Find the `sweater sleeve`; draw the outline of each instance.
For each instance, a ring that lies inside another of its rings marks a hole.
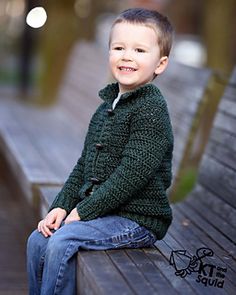
[[[49,210],[50,211],[55,208],[60,208],[64,209],[69,213],[76,205],[79,201],[78,191],[83,182],[84,161],[85,159],[85,149],[84,149],[81,156],[77,162],[65,183],[61,190],[57,195],[54,200]]]
[[[80,188],[83,184],[84,180],[84,171],[86,152],[86,147],[88,143],[89,139],[90,129],[91,131],[94,127],[95,123],[94,122],[94,116],[95,118],[97,112],[95,112],[90,121],[87,134],[85,140],[83,150],[81,156],[77,162],[73,169],[62,188],[60,192],[58,193],[49,209],[50,212],[53,209],[58,207],[64,209],[68,212],[69,214],[72,209],[74,209],[77,204],[80,200],[78,193]],[[98,111],[102,106],[101,104],[98,108]]]
[[[117,209],[122,205],[129,201],[136,192],[146,185],[154,173],[155,173],[162,162],[163,158],[168,150],[173,147],[173,143],[172,132],[168,112],[166,106],[152,108],[139,109],[132,120],[129,140],[125,147],[120,164],[105,182],[103,182],[97,190],[91,195],[80,202],[77,206],[77,210],[79,215],[82,220],[90,220],[107,214]]]

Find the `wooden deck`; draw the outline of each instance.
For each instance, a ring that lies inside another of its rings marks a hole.
[[[25,252],[26,238],[34,227],[33,214],[25,203],[24,199],[22,200],[20,192],[14,187],[14,183],[11,182],[11,187],[9,184],[9,176],[2,159],[0,158],[0,295],[27,295],[27,280],[25,262],[26,264]]]

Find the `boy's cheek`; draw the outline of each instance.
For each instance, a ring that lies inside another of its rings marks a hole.
[[[122,51],[111,51],[109,55],[109,58],[112,59],[117,59],[121,57],[122,53]]]

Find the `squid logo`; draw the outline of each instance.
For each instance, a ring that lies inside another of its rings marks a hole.
[[[197,283],[202,284],[206,287],[208,286],[210,287],[223,288],[225,281],[225,276],[227,271],[226,267],[221,265],[217,265],[209,263],[210,259],[214,254],[212,250],[208,248],[202,247],[197,250],[195,255],[191,255],[185,250],[180,250],[172,251],[169,260],[170,264],[174,267],[175,271],[175,275],[184,278],[188,275],[190,275],[193,273],[198,273],[196,280]]]
[[[176,271],[175,274],[183,278],[189,275],[193,272],[198,272],[203,258],[207,256],[212,256],[215,254],[214,253],[211,249],[207,248],[200,248],[196,251],[196,255],[192,255],[188,254],[186,250],[179,250],[173,251],[171,252],[170,261],[169,261],[171,265],[173,265]]]

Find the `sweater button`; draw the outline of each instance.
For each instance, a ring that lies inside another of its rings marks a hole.
[[[98,150],[102,150],[103,149],[103,145],[99,143],[95,144],[96,149]]]
[[[90,181],[93,183],[91,184],[99,184],[101,181],[98,179],[94,177],[93,177],[91,179],[90,177]]]
[[[113,116],[114,114],[113,109],[107,109],[107,112],[109,116]]]

